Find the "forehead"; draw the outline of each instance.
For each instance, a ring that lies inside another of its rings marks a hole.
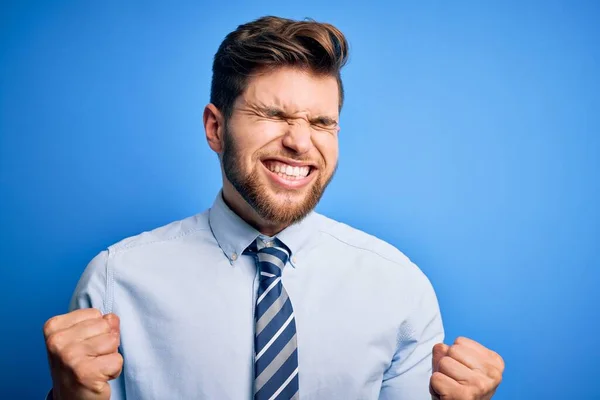
[[[339,111],[339,89],[337,80],[334,76],[322,75],[317,75],[307,71],[295,68],[285,67],[254,76],[249,79],[246,89],[238,99],[248,104],[281,108],[288,113],[300,113],[337,115]]]

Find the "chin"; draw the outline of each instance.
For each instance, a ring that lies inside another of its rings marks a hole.
[[[270,191],[269,193],[265,193],[265,198],[266,202],[274,208],[279,209],[283,212],[286,211],[291,211],[295,209],[300,209],[303,204],[306,203],[308,197],[307,192],[303,191],[301,193],[297,191],[286,191],[276,191],[278,192]]]
[[[299,189],[272,188],[268,188],[268,193],[265,194],[274,201],[282,203],[286,203],[295,202],[293,203],[301,202],[307,198],[310,192],[311,188],[310,186]]]
[[[264,219],[278,225],[289,225],[299,221],[305,217],[316,206],[316,202],[310,197],[310,190],[302,189],[304,190],[291,191],[287,190],[283,191],[264,193],[261,200],[255,209]]]

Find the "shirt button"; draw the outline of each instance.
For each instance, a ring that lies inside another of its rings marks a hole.
[[[292,259],[292,261],[295,265],[297,262],[297,257],[293,256]]]
[[[238,257],[236,253],[233,253],[231,256],[231,258],[233,261],[237,260]]]
[[[266,242],[265,245],[267,247],[271,247],[273,246],[273,242]]]

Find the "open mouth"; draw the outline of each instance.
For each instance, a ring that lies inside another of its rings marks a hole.
[[[295,188],[302,186],[308,183],[312,178],[316,169],[313,165],[298,163],[289,163],[277,160],[264,160],[262,163],[269,173],[270,176],[278,183],[283,186]]]

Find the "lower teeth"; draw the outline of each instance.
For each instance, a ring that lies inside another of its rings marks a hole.
[[[286,174],[278,173],[279,176],[285,179],[292,180],[296,179],[299,177],[297,176],[291,176]]]

